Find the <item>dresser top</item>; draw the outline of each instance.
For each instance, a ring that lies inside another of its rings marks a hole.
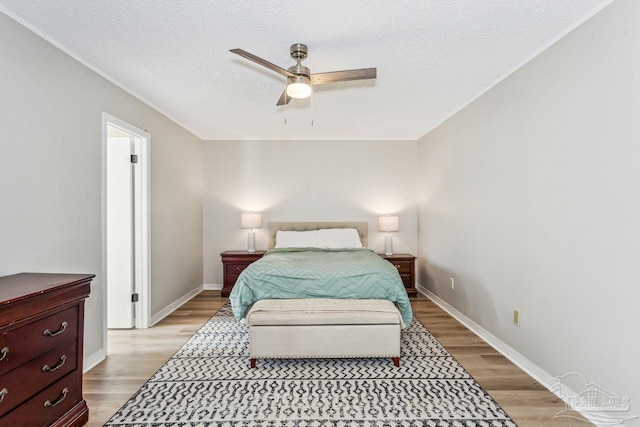
[[[59,289],[90,281],[96,276],[92,274],[61,274],[39,273],[21,273],[15,275],[0,277],[0,307],[9,304],[37,295],[44,294],[55,291]]]

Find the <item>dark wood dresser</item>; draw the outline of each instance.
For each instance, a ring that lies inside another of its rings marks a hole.
[[[394,265],[400,274],[406,290],[409,297],[413,297],[417,296],[417,291],[415,287],[415,261],[416,257],[410,254],[394,254],[392,255],[378,254],[382,257]]]
[[[0,278],[0,426],[79,426],[88,422],[88,408],[82,394],[84,310],[84,302],[90,292],[90,283],[95,275],[67,274],[23,273]]]
[[[248,265],[261,258],[266,251],[256,251],[252,253],[245,251],[226,251],[221,253],[221,255],[223,266],[223,288],[221,292],[221,297],[228,297],[232,290],[239,275]]]

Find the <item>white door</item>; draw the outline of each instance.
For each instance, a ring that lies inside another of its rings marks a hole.
[[[132,328],[134,324],[134,312],[132,296],[135,290],[134,243],[134,180],[133,165],[131,157],[134,141],[132,137],[115,128],[109,127],[106,151],[107,183],[106,235],[107,245],[107,328]]]
[[[108,348],[106,328],[147,328],[150,324],[150,175],[150,133],[106,113],[102,113],[103,135],[103,272],[102,280],[104,332],[103,337],[104,348]],[[132,163],[131,155],[137,156],[137,163]],[[132,302],[134,294],[139,301]]]

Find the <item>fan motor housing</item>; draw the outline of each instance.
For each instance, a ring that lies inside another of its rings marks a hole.
[[[308,48],[305,44],[297,43],[296,44],[292,44],[290,47],[290,54],[292,58],[297,59],[301,59],[299,60],[306,58],[308,54]]]
[[[298,75],[309,77],[310,75],[310,69],[307,67],[297,64],[297,65],[289,67],[287,70],[292,73]]]

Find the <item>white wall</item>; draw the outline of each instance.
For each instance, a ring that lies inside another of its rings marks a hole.
[[[0,127],[1,131],[0,151],[0,276],[26,271],[96,273],[86,311],[85,355],[93,355],[103,350],[102,296],[101,137],[101,113],[105,111],[140,128],[148,130],[151,135],[151,308],[152,315],[202,284],[202,141],[167,118],[90,70],[0,12]]]
[[[384,234],[377,231],[377,215],[396,212],[400,217],[400,231],[394,234],[394,251],[415,253],[417,248],[415,167],[416,141],[206,141],[204,147],[204,277],[206,284],[222,284],[221,252],[225,250],[247,250],[247,230],[240,229],[240,212],[250,210],[263,212],[263,229],[256,231],[256,249],[267,249],[267,222],[272,221],[369,221],[369,248],[378,251],[384,251]]]
[[[638,366],[640,309],[640,127],[640,1],[618,0],[420,140],[418,144],[419,282],[553,376],[577,371],[593,382],[617,394],[631,397],[632,413],[640,414],[640,370]],[[511,320],[513,308],[521,310],[521,327],[515,326]],[[448,276],[457,278],[454,292],[448,288]]]

